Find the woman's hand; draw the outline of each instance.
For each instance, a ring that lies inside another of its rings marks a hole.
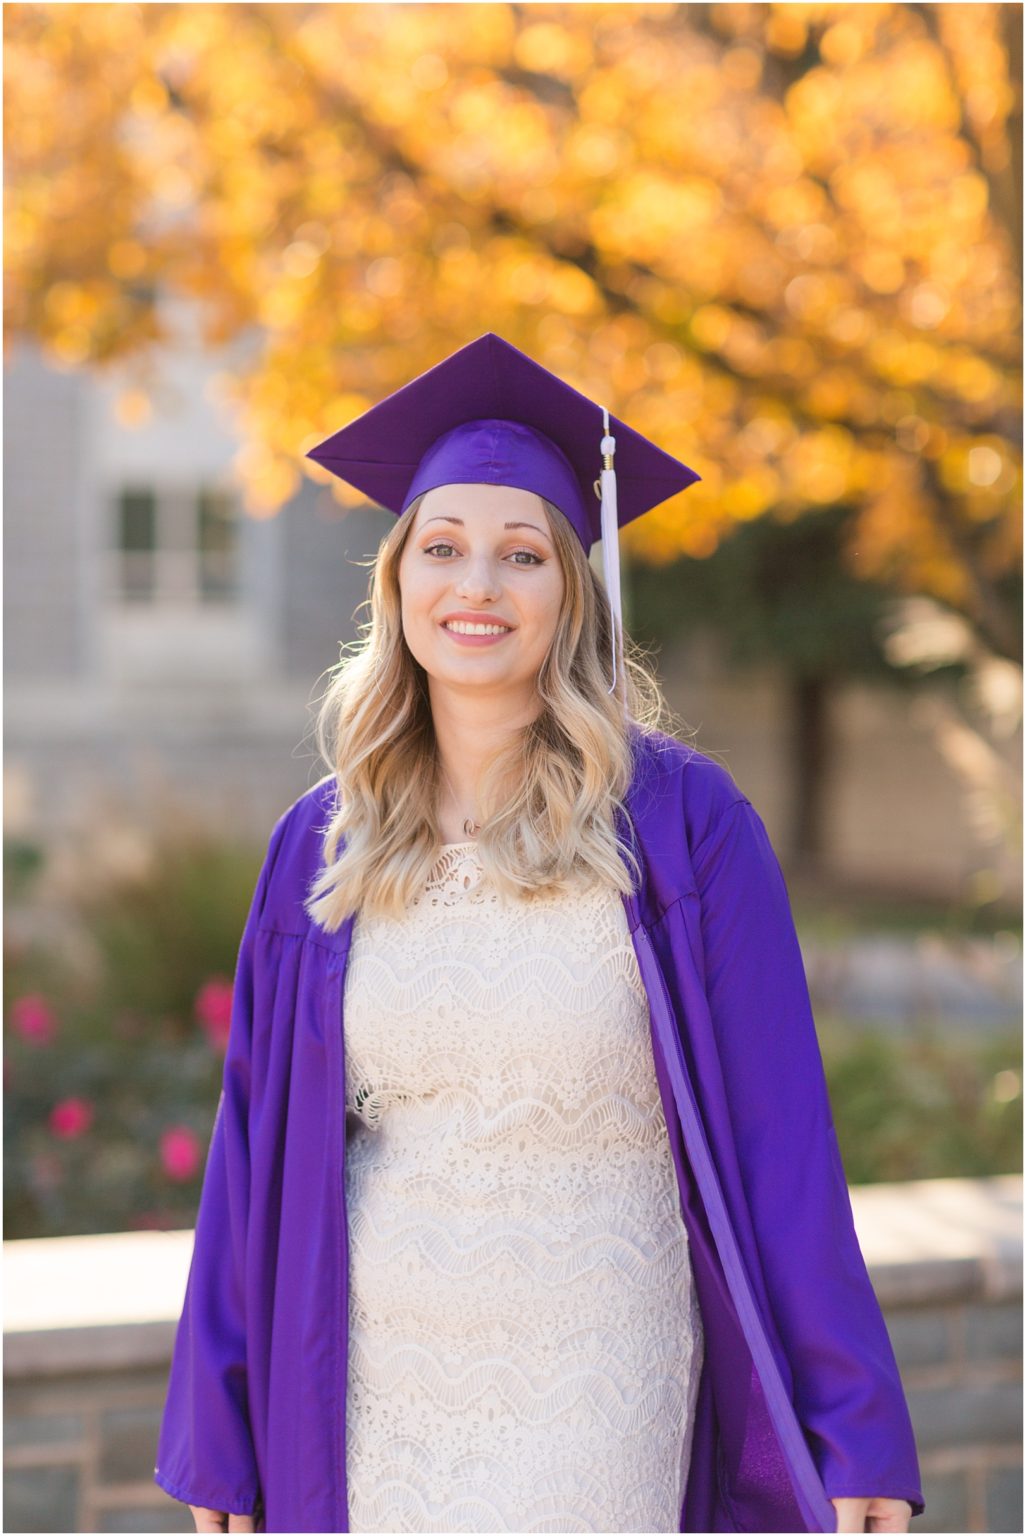
[[[830,1499],[838,1514],[837,1532],[908,1532],[912,1513],[912,1505],[906,1500],[880,1497],[867,1498],[838,1497]]]
[[[243,1515],[218,1511],[190,1505],[197,1532],[256,1532],[256,1515]]]

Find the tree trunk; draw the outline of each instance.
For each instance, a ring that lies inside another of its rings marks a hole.
[[[794,871],[804,879],[817,879],[824,875],[825,820],[830,741],[829,699],[831,682],[825,675],[800,673],[793,676],[790,686],[791,722],[791,769],[792,799],[789,856]]]

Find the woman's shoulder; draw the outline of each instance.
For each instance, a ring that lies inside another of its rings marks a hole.
[[[708,838],[735,804],[749,801],[729,770],[711,755],[660,730],[635,729],[632,733],[635,747],[635,771],[631,794],[636,810],[650,808],[662,820],[668,815],[682,817],[688,846],[692,851]]]
[[[280,814],[271,831],[264,866],[267,886],[262,925],[280,932],[306,933],[311,924],[303,904],[309,886],[321,863],[323,836],[334,814],[336,775],[331,772],[293,800]]]
[[[297,797],[282,811],[274,825],[271,835],[271,844],[280,843],[292,845],[324,831],[333,814],[335,803],[336,775],[330,772]]]

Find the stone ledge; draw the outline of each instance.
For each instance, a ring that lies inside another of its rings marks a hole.
[[[64,1377],[76,1373],[112,1372],[151,1366],[166,1366],[171,1358],[175,1329],[175,1322],[74,1326],[4,1331],[4,1379],[10,1381],[20,1378]]]
[[[991,1177],[935,1179],[855,1187],[851,1191],[855,1224],[870,1274],[882,1306],[901,1307],[948,1301],[976,1300],[998,1302],[1023,1296],[1023,1176],[999,1175]]]
[[[162,1365],[169,1360],[191,1260],[193,1232],[187,1229],[170,1232],[131,1232],[5,1242],[4,1376],[9,1380]],[[883,1307],[907,1309],[958,1301],[996,1302],[1022,1297],[1022,1176],[1007,1175],[976,1179],[940,1179],[855,1187],[851,1192],[856,1228],[874,1286]]]

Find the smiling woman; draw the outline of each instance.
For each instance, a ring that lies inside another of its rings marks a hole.
[[[235,1527],[287,1531],[820,1531],[905,1528],[922,1501],[911,1425],[885,1326],[857,1244],[786,886],[760,818],[725,768],[661,730],[662,694],[620,625],[616,528],[695,481],[696,474],[496,336],[486,334],[337,433],[313,454],[396,514],[374,565],[368,633],[336,670],[317,722],[329,775],[286,811],[273,832],[240,950],[229,1044],[154,1476],[207,1522],[230,1510]],[[587,555],[601,536],[605,579],[601,586]]]

